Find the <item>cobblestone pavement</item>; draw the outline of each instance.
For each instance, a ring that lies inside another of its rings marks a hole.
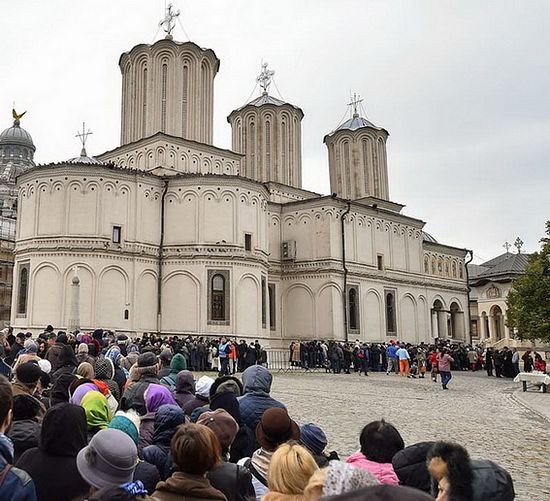
[[[292,417],[299,423],[315,422],[325,430],[329,439],[329,445],[344,457],[357,450],[360,430],[369,421],[383,418],[395,425],[408,445],[421,441],[442,439],[455,441],[465,446],[474,458],[491,459],[505,467],[513,477],[518,500],[550,500],[550,422],[520,403],[512,395],[518,386],[510,381],[486,377],[482,374],[455,373],[447,392],[429,379],[409,379],[383,373],[370,374],[368,378],[355,375],[314,373],[300,374],[275,373],[272,394],[286,404]]]

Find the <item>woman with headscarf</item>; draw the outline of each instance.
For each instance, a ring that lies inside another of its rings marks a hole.
[[[193,373],[187,370],[182,370],[177,374],[176,379],[176,385],[174,397],[179,406],[183,409],[184,406],[190,401],[194,399],[195,395],[195,382],[194,378]]]
[[[170,363],[170,371],[168,375],[161,378],[160,383],[168,387],[172,391],[176,390],[177,380],[177,376],[179,372],[187,369],[187,364],[186,360],[182,354],[178,353],[179,354],[174,355]]]
[[[119,388],[120,395],[122,394],[128,375],[127,371],[121,366],[121,364],[123,357],[120,348],[115,345],[110,348],[106,351],[105,358],[112,360],[114,371],[112,379],[116,382]]]
[[[106,357],[96,359],[94,366],[95,374],[95,379],[105,382],[114,398],[119,402],[121,398],[120,389],[116,381],[113,379],[115,371],[113,363],[111,359]]]
[[[138,445],[138,452],[140,453],[147,446],[152,444],[153,442],[155,415],[157,411],[161,406],[166,404],[173,405],[177,405],[177,404],[171,392],[163,385],[152,383],[147,388],[144,394],[146,410],[146,414],[141,417],[140,430],[139,429],[140,439]]]
[[[56,371],[51,375],[52,383],[55,385],[59,378],[65,375],[74,375],[78,366],[79,365],[73,350],[69,345],[65,344],[60,344],[59,352],[59,356],[57,362],[58,367]]]
[[[90,356],[89,353],[89,349],[88,344],[84,343],[86,342],[81,342],[78,346],[76,350],[76,358],[79,363],[79,364],[85,362],[86,362],[93,365],[94,361],[95,361],[94,357]]]
[[[106,398],[98,391],[89,391],[83,397],[80,404],[85,410],[88,433],[88,438],[91,439],[99,430],[106,428],[111,420],[112,414]]]
[[[87,393],[91,391],[100,391],[98,387],[92,381],[88,381],[78,385],[71,394],[70,403],[77,405],[81,405],[82,400]],[[70,386],[73,387],[74,383]]]
[[[86,379],[94,379],[95,377],[95,372],[93,367],[90,363],[86,362],[83,362],[78,365],[76,372],[76,375]]]
[[[69,501],[75,499],[79,499],[88,492],[89,487],[79,474],[76,465],[76,455],[87,444],[86,423],[86,418],[84,410],[78,406],[65,403],[60,403],[50,408],[44,416],[39,446],[28,450],[22,454],[16,465],[28,473],[32,478],[35,485],[37,496],[40,501]]]

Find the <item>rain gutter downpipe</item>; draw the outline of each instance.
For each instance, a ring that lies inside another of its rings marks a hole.
[[[157,271],[157,334],[161,334],[162,316],[161,310],[162,304],[162,274],[163,254],[164,244],[165,222],[165,199],[168,187],[168,180],[163,178],[163,188],[161,196],[161,209],[160,232],[159,252],[158,256]]]
[[[469,282],[469,273],[468,266],[473,260],[473,250],[467,250],[467,256],[469,256],[469,260],[465,262],[465,272],[467,287],[467,303],[468,301],[467,308],[467,323],[468,321],[467,327],[469,335],[469,344],[472,345],[472,331],[471,327],[470,306],[470,298],[471,288]]]
[[[348,323],[347,300],[347,279],[348,271],[346,263],[345,233],[345,223],[347,215],[350,213],[351,208],[351,204],[350,200],[346,200],[346,210],[342,213],[341,220],[342,253],[343,282],[343,309],[344,313],[343,317],[344,321],[344,326],[345,342],[347,343],[349,340]]]

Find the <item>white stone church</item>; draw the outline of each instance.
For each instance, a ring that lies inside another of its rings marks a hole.
[[[214,79],[221,63],[214,52],[190,42],[179,43],[168,36],[152,45],[139,44],[121,56],[122,90],[121,145],[92,158],[84,151],[79,158],[33,167],[18,177],[18,218],[11,323],[17,329],[40,331],[48,324],[67,329],[107,328],[132,334],[155,331],[166,334],[217,335],[259,339],[270,346],[282,346],[295,339],[340,339],[429,341],[437,337],[467,340],[468,302],[465,264],[466,250],[443,245],[422,231],[425,222],[402,214],[403,205],[390,201],[386,149],[388,132],[360,116],[356,109],[350,119],[325,136],[332,195],[322,195],[302,189],[301,123],[303,110],[268,94],[271,73],[264,67],[260,78],[262,94],[229,114],[228,121],[232,129],[232,150],[221,149],[212,144]]]

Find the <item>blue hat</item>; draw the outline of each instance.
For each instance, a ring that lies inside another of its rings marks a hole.
[[[321,455],[326,447],[328,442],[325,434],[321,428],[316,425],[312,423],[308,423],[301,426],[300,431],[301,433],[300,438],[300,442],[308,449],[313,453],[317,455]]]

